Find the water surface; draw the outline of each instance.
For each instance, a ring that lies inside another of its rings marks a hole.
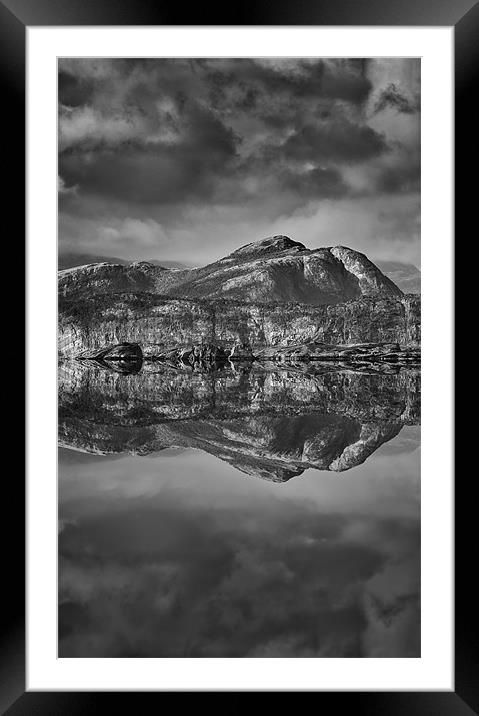
[[[195,376],[151,368],[129,376],[94,367],[71,365],[62,368],[59,408],[59,651],[60,657],[416,657],[420,655],[420,470],[419,385],[417,372],[358,373],[343,366],[338,370],[271,369]]]

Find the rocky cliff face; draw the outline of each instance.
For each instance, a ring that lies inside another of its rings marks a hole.
[[[359,343],[398,343],[403,346],[417,346],[420,342],[420,296],[384,297],[368,297],[340,304],[318,306],[288,303],[272,303],[268,304],[178,299],[144,293],[136,294],[124,293],[99,295],[81,299],[60,299],[59,326],[59,351],[62,356],[76,356],[86,351],[98,350],[110,344],[129,342],[139,344],[145,355],[199,343],[216,343],[229,349],[238,344],[249,345],[255,352],[267,347],[278,347],[310,343],[344,345]]]
[[[246,473],[275,481],[284,481],[310,468],[338,471],[347,470],[361,463],[381,445],[399,433],[404,424],[419,424],[419,371],[410,369],[393,372],[358,372],[350,370],[298,368],[291,366],[285,371],[272,367],[232,369],[206,374],[179,371],[163,364],[144,365],[138,375],[124,375],[95,366],[68,361],[61,365],[59,375],[59,442],[61,446],[100,453],[130,452],[137,454],[148,454],[171,446],[197,448],[213,454]]]
[[[244,300],[246,295],[251,302],[291,301],[314,305],[334,304],[365,297],[402,297],[402,291],[363,254],[342,246],[311,249],[284,236],[275,236],[243,247],[218,261],[201,268],[191,269],[169,269],[146,262],[137,262],[127,266],[103,262],[59,271],[59,295],[64,298],[79,298],[96,294],[127,292],[137,293],[146,292],[168,296],[201,299],[229,299]]]

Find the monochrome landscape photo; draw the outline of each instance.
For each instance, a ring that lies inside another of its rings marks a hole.
[[[420,224],[420,59],[386,58],[59,58],[58,63],[58,657],[207,657],[416,658],[420,656],[420,344],[421,322]]]

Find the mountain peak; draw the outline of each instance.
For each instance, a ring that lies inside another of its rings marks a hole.
[[[264,303],[279,302],[293,302],[316,305],[341,303],[365,296],[403,296],[402,291],[363,254],[344,246],[338,246],[310,249],[284,235],[275,235],[243,246],[220,260],[197,269],[172,270],[146,262],[136,262],[129,265],[98,264],[61,272],[59,290],[63,297],[82,294],[122,292],[138,293],[149,292],[163,295],[218,300],[230,299]]]
[[[265,238],[261,240],[247,244],[234,251],[230,256],[236,256],[280,252],[292,249],[306,250],[306,247],[302,244],[293,240],[287,236],[283,235],[276,235],[274,236]]]

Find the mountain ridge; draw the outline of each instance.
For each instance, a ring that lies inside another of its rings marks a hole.
[[[58,256],[58,270],[60,271],[92,264],[105,263],[127,266],[139,262],[135,260],[123,259],[118,257],[76,252],[60,252]],[[148,259],[147,263],[157,266],[161,266],[165,268],[192,268],[192,266],[182,262],[167,259],[163,260],[159,259]]]
[[[397,285],[381,272],[379,268],[363,254],[345,246],[325,247],[310,249],[284,235],[278,235],[244,245],[221,259],[199,268],[169,268],[142,261],[126,265],[103,262],[59,271],[59,294],[64,297],[80,297],[94,293],[144,292],[192,298],[219,299],[245,299],[262,302],[277,301],[294,301],[312,305],[328,305],[356,299],[366,296],[402,297],[403,293]]]
[[[387,278],[391,279],[404,293],[421,293],[421,272],[413,263],[388,259],[371,259]],[[124,259],[117,257],[67,251],[60,251],[58,258],[58,271],[98,263],[116,264],[125,266],[140,262],[134,259]],[[191,269],[196,267],[184,261],[153,259],[145,259],[144,262],[156,266],[161,266],[165,268],[186,269]]]

